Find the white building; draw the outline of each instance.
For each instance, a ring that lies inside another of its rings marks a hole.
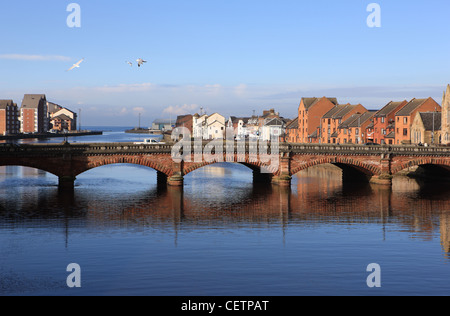
[[[226,121],[225,117],[217,113],[208,116],[206,114],[201,116],[197,115],[197,114],[193,116],[193,138],[203,138],[204,140],[219,139],[224,139],[226,134]]]
[[[265,123],[261,129],[260,141],[261,140],[266,141],[270,141],[272,136],[273,137],[277,137],[278,138],[284,135],[285,131],[286,123],[283,119],[279,118],[275,118],[271,119],[268,119]]]

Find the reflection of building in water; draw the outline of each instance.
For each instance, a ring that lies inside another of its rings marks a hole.
[[[325,165],[314,166],[306,169],[296,174],[297,180],[297,192],[300,198],[312,193],[315,194],[320,193],[326,196],[331,192],[334,192],[341,189],[343,184],[342,177],[342,170],[339,168],[331,164],[323,164]]]
[[[449,211],[445,211],[447,212],[442,212],[440,218],[440,227],[441,241],[444,253],[445,251],[448,258],[449,256],[450,258],[450,215]]]
[[[24,177],[46,177],[48,173],[39,169],[30,168],[26,167],[19,167],[21,170],[21,175]]]
[[[230,174],[229,170],[221,166],[211,165],[199,169],[193,172],[190,175],[195,178],[196,177],[201,177],[205,175],[208,175],[218,177],[224,177],[228,174]]]
[[[411,192],[416,191],[420,189],[420,186],[418,182],[414,179],[404,176],[400,176],[402,177],[394,177],[392,183],[392,190],[395,192]]]

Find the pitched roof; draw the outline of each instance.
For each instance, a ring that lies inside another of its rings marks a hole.
[[[394,139],[395,139],[395,133],[396,132],[392,131],[390,133],[385,136],[385,138]]]
[[[299,126],[298,121],[298,117],[297,117],[288,124],[287,123],[286,129],[298,129]]]
[[[366,112],[361,114],[360,113],[354,114],[351,116],[346,120],[338,127],[339,129],[346,128],[359,127],[368,120],[372,118],[374,114],[370,112]]]
[[[358,106],[359,105],[343,104],[341,105],[337,105],[323,116],[323,118],[341,119],[350,112]]]
[[[285,123],[286,122],[282,119],[278,118],[274,118],[270,120],[264,125],[267,126],[283,126]]]
[[[14,103],[13,100],[0,100],[0,109],[6,109],[6,107],[11,106],[16,106],[18,105]]]
[[[62,108],[63,110],[63,107],[59,105],[52,102],[48,102],[48,112],[51,113],[55,113],[61,110]]]
[[[411,113],[419,107],[426,101],[429,99],[416,99],[414,98],[399,111],[397,112],[396,116],[407,116],[411,115]]]
[[[43,94],[25,94],[23,99],[21,107],[24,108],[34,109],[38,109],[41,104],[42,106],[42,102],[46,102],[46,96]]]
[[[311,107],[313,106],[323,98],[318,98],[314,97],[312,98],[302,98],[303,103],[305,107],[307,110]],[[338,104],[337,98],[325,98],[327,99],[332,103],[336,105]]]
[[[71,118],[64,114],[61,114],[57,116],[52,118],[52,120],[59,119],[66,121],[68,121],[72,120]]]
[[[390,102],[375,114],[375,117],[385,117],[400,106],[403,102],[406,102],[406,100],[404,101],[396,102],[392,101]]]
[[[307,137],[309,138],[318,138],[318,132],[316,129],[312,134]]]
[[[441,130],[441,120],[442,116],[440,112],[421,112],[419,113],[425,129],[427,131],[433,131],[433,129],[436,131]],[[434,119],[434,123],[433,125],[433,121]]]

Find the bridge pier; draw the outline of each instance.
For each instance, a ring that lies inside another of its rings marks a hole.
[[[59,181],[58,186],[60,190],[74,190],[76,177],[72,176],[59,176]]]
[[[290,153],[282,153],[282,155],[280,158],[280,163],[279,167],[280,173],[278,176],[274,176],[272,180],[272,183],[283,187],[290,187],[292,182],[291,169],[291,158],[289,154]]]
[[[383,175],[376,176],[372,176],[369,181],[372,184],[382,185],[391,186],[392,184],[392,176],[388,174],[381,174]]]
[[[170,186],[183,186],[184,184],[184,173],[183,171],[184,165],[183,161],[173,161],[172,167],[173,173],[171,177],[168,177],[167,184]]]
[[[392,184],[392,173],[391,169],[392,161],[392,156],[389,154],[382,154],[381,157],[380,163],[381,171],[381,175],[378,175],[372,176],[369,182],[373,184],[386,185],[391,186]]]

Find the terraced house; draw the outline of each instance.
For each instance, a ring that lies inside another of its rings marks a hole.
[[[404,107],[409,102],[405,100],[404,101],[396,102],[392,101],[387,104],[374,115],[373,122],[373,134],[372,141],[377,144],[395,144],[395,117],[396,113]]]
[[[441,112],[441,107],[435,100],[430,97],[426,99],[413,99],[400,110],[396,113],[395,118],[395,142],[397,145],[406,144],[410,144],[412,138],[411,131],[411,127],[417,113],[422,112]]]
[[[346,143],[348,139],[347,137],[340,137],[339,132],[339,126],[345,121],[355,114],[360,114],[364,113],[368,111],[365,107],[360,104],[356,105],[347,104],[343,105],[337,105],[324,115],[321,120],[321,125],[319,131],[321,131],[321,143]]]
[[[323,116],[337,105],[339,104],[336,98],[331,98],[323,97],[321,98],[302,98],[299,106],[298,113],[298,141],[302,143],[319,143],[320,138],[319,136],[320,132],[321,120]]]

